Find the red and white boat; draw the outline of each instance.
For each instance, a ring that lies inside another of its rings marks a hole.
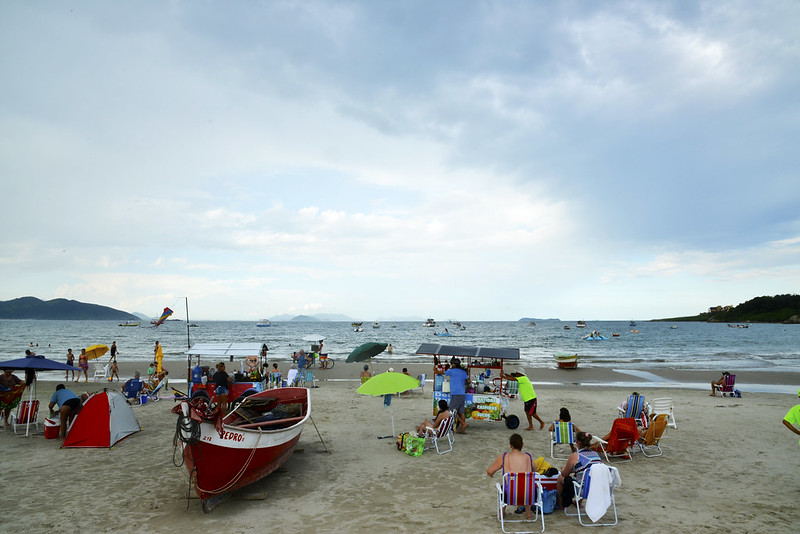
[[[558,368],[565,369],[574,369],[578,367],[578,354],[558,353],[554,355]]]
[[[233,491],[264,478],[277,469],[290,458],[300,437],[303,427],[310,415],[309,389],[289,387],[266,390],[250,396],[232,412],[223,417],[215,410],[209,412],[205,399],[184,400],[172,410],[181,418],[178,436],[184,461],[197,494],[202,501],[204,511],[209,512],[213,507],[227,499]]]

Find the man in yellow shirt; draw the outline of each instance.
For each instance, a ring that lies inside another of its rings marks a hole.
[[[520,372],[514,372],[509,375],[503,374],[503,378],[510,380],[517,381],[519,385],[519,392],[521,400],[524,402],[524,408],[528,423],[528,427],[524,430],[534,430],[532,419],[534,417],[540,424],[540,429],[543,429],[545,425],[544,421],[537,415],[537,397],[535,391],[531,382],[527,376]]]
[[[784,418],[782,423],[793,432],[796,434],[800,435],[800,431],[793,425],[800,425],[800,404],[791,408]],[[800,390],[798,390],[798,396],[800,396]]]

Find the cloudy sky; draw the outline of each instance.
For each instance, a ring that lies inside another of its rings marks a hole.
[[[341,313],[357,319],[420,317],[460,320],[514,320],[524,316],[575,319],[642,319],[693,314],[717,304],[738,304],[756,296],[799,292],[800,272],[800,3],[787,1],[624,2],[372,2],[348,2],[1,2],[0,12],[0,167],[4,229],[0,237],[0,301],[30,295],[44,299],[67,298],[153,315],[188,298],[194,319],[257,319],[283,314]]]

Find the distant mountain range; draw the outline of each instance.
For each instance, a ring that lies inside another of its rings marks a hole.
[[[74,300],[58,299],[43,301],[34,297],[27,296],[7,301],[0,301],[0,319],[27,319],[50,320],[102,320],[129,321],[138,320],[137,316],[124,311],[118,310],[105,306],[83,303]]]

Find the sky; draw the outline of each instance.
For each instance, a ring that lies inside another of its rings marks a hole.
[[[25,296],[74,299],[153,316],[188,299],[192,320],[256,320],[283,314],[340,314],[363,320],[431,317],[442,320],[515,320],[522,317],[621,321],[694,315],[716,305],[735,305],[758,296],[799,292],[800,282],[800,3],[788,1],[631,2],[428,1],[278,1],[0,2],[0,204],[4,221],[0,239],[0,301]]]

